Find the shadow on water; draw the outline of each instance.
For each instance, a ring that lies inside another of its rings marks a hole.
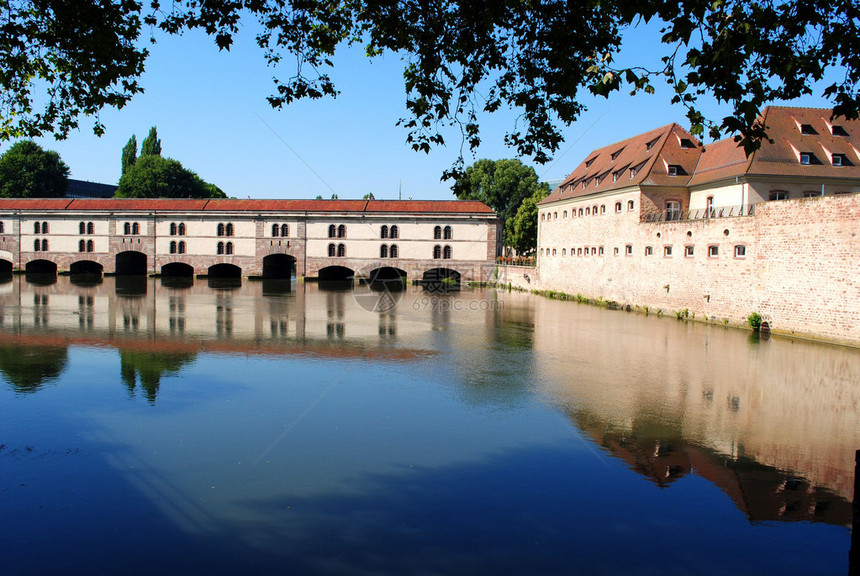
[[[207,279],[207,285],[210,289],[221,290],[233,290],[241,288],[242,284],[242,279],[240,278],[208,276]]]
[[[320,291],[335,292],[348,292],[354,290],[354,282],[351,278],[347,280],[320,280],[316,283]]]
[[[103,278],[101,274],[75,274],[69,276],[69,280],[72,285],[80,287],[92,287],[100,285],[103,283]]]
[[[142,296],[147,294],[148,282],[148,276],[135,275],[133,276],[115,276],[115,291],[116,295],[129,296]]]
[[[159,279],[162,287],[174,289],[185,289],[193,287],[194,283],[194,278],[191,276],[163,276]]]
[[[25,281],[31,285],[44,286],[52,285],[57,283],[57,277],[56,273],[38,272],[29,272],[25,274]]]
[[[263,296],[280,296],[288,294],[292,292],[292,287],[293,279],[271,279],[265,278],[261,280],[262,286],[262,292]]]

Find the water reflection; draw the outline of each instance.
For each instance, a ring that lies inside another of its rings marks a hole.
[[[855,350],[780,339],[749,339],[745,333],[718,327],[649,318],[515,293],[463,290],[456,293],[431,294],[410,288],[398,291],[395,306],[385,305],[390,291],[354,290],[352,282],[294,284],[287,280],[244,281],[211,278],[206,284],[183,278],[107,278],[101,283],[79,285],[64,277],[49,284],[18,276],[0,295],[0,374],[16,394],[31,393],[61,379],[69,364],[68,347],[98,345],[119,351],[118,381],[133,397],[139,395],[155,407],[170,378],[190,371],[201,354],[259,355],[277,359],[295,356],[331,359],[343,374],[356,370],[355,359],[408,364],[396,377],[449,388],[461,405],[497,411],[516,411],[539,397],[566,419],[566,425],[654,486],[671,491],[684,477],[701,476],[719,487],[750,520],[802,520],[844,525],[850,521],[854,450],[860,446],[860,354]],[[286,371],[275,377],[293,383],[294,373]]]
[[[7,382],[19,393],[34,393],[48,383],[56,382],[68,364],[68,353],[65,347],[22,345],[0,345],[0,373]]]

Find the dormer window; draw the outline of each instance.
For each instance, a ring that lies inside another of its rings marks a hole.
[[[586,168],[590,167],[596,158],[597,157],[593,157],[592,159],[586,160],[585,165]]]
[[[808,165],[812,164],[812,160],[813,156],[811,153],[805,152],[801,152],[800,155],[800,163],[803,165]]]
[[[690,149],[695,148],[695,145],[693,141],[689,139],[683,138],[681,139],[680,140],[680,147],[683,149]]]
[[[630,169],[630,177],[631,179],[634,178],[637,172],[637,168],[635,167]]]
[[[801,134],[806,135],[817,135],[817,132],[811,124],[801,124],[800,130]]]
[[[584,179],[581,183],[581,189],[586,189],[587,183]]]
[[[660,138],[655,138],[646,144],[646,150],[651,150],[653,147],[657,142],[659,139]]]
[[[617,181],[618,177],[618,173],[616,172],[613,173],[612,181],[615,182]]]
[[[677,165],[669,165],[668,168],[668,175],[672,176],[676,176],[682,173],[682,169],[681,166]]]
[[[611,160],[614,161],[620,154],[623,150],[623,148],[611,154]]]
[[[842,125],[833,125],[831,131],[832,129],[832,135],[835,136],[843,136],[845,137],[850,136],[849,135]]]
[[[846,156],[844,154],[840,154],[832,154],[832,166],[844,166],[848,164]]]

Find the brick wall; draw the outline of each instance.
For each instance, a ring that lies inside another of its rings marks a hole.
[[[556,255],[539,257],[539,287],[659,309],[668,314],[685,309],[697,315],[742,324],[752,311],[760,312],[775,330],[860,344],[860,194],[763,203],[757,206],[756,216],[645,224],[625,213],[611,216],[541,223],[541,248],[556,248]],[[571,248],[603,246],[603,256],[570,256]],[[744,245],[745,255],[735,255],[735,248]],[[710,246],[716,247],[717,256],[708,256]],[[693,256],[685,256],[686,246],[692,246]],[[664,255],[665,246],[672,246],[672,255]],[[632,246],[632,255],[625,255],[626,245]],[[645,255],[648,245],[653,254]]]

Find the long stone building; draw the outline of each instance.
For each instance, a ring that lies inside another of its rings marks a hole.
[[[228,200],[46,199],[42,200],[0,200],[0,274],[14,271],[107,274],[159,274],[169,276],[258,276],[266,278],[287,278],[293,275],[319,279],[373,278],[382,270],[389,276],[420,280],[450,278],[460,281],[485,281],[492,275],[500,237],[496,214],[483,203],[470,201],[284,200]]]
[[[741,324],[752,311],[762,314],[774,330],[860,344],[860,155],[860,121],[831,121],[831,110],[803,108],[768,107],[761,116],[771,139],[748,158],[731,138],[704,146],[676,123],[594,150],[539,206],[538,261],[537,270],[504,270],[500,279],[525,287],[549,289],[630,305]]]

